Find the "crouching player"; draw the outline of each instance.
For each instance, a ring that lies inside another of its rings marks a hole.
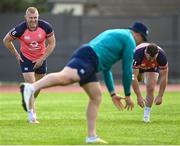
[[[144,108],[144,122],[149,122],[150,120],[150,115],[151,109],[153,102],[154,101],[155,105],[160,105],[162,102],[164,92],[167,84],[168,78],[168,63],[166,55],[163,49],[153,43],[142,43],[136,47],[133,64],[133,70],[134,78],[132,84],[135,93],[137,97],[137,101],[138,105],[142,108]],[[146,86],[146,98],[144,99],[141,93],[139,85],[139,81],[144,78],[144,82]],[[154,94],[155,90],[155,89],[158,79],[159,76],[160,78],[160,82],[159,91],[157,95],[154,100]]]

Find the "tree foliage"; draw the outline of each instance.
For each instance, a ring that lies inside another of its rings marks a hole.
[[[27,7],[32,6],[33,6],[37,7],[39,11],[44,12],[48,10],[47,0],[0,0],[0,13],[20,13],[25,11]]]

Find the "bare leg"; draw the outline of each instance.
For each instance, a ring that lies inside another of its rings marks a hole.
[[[155,72],[147,72],[145,73],[146,83],[146,92],[147,90],[146,97],[146,105],[147,107],[151,107],[154,99],[154,95],[155,87],[157,83],[158,77],[159,74]]]
[[[146,91],[147,91],[146,95],[147,93],[146,98],[146,105],[144,109],[144,122],[149,122],[150,120],[150,115],[152,104],[153,104],[154,96],[155,87],[157,82],[158,77],[158,73],[154,72],[147,72],[143,75],[145,75],[146,85]]]
[[[27,109],[30,116],[28,117],[34,117],[29,119],[36,119],[33,113],[32,107],[35,108],[35,103],[34,94],[32,94],[37,92],[35,91],[38,91],[44,88],[45,88],[58,85],[66,85],[79,81],[80,79],[77,73],[77,71],[78,70],[74,69],[67,67],[66,67],[60,72],[48,74],[49,75],[45,76],[36,82],[35,82],[31,84],[27,84],[29,87],[30,88],[26,90],[25,91],[24,86],[19,87],[22,89],[23,89],[23,106],[25,109],[26,111]],[[24,90],[26,94],[25,96],[24,94]],[[28,90],[28,92],[26,91]],[[24,105],[25,104],[27,105]]]
[[[35,73],[35,80],[37,81],[44,77],[46,74],[39,74]],[[39,96],[40,90],[39,90],[35,92],[34,97],[37,98],[38,94]]]
[[[69,67],[65,67],[62,71],[54,73],[52,73],[48,74],[41,79],[31,85],[35,88],[34,89],[35,92],[41,89],[50,87],[55,86],[59,86],[57,85],[63,86],[67,85],[80,81],[80,78],[78,74],[76,69],[73,69]]]
[[[23,73],[23,75],[25,82],[29,83],[33,83],[38,80],[45,76],[45,74],[37,74],[33,72],[29,72],[27,73]],[[35,103],[34,100],[36,99],[32,98],[31,99],[30,106],[33,110],[35,114],[36,109],[35,111]],[[38,95],[40,91],[41,90],[39,90],[35,92],[34,97],[36,98]],[[33,102],[34,104],[32,104]]]
[[[99,107],[102,99],[102,95],[100,85],[98,82],[92,82],[90,83],[89,83],[83,86],[83,88],[88,95],[89,97],[89,101],[87,109],[87,116],[88,132],[88,137],[98,136],[96,134],[96,120],[98,113]]]
[[[23,73],[24,81],[28,83],[34,83],[35,81],[35,73],[33,72],[26,72],[28,73]],[[34,98],[32,98],[30,99],[33,100],[33,101],[31,101],[30,100],[30,104],[31,110],[32,108],[35,113],[35,108],[34,104],[31,104],[35,102],[34,101]]]
[[[28,114],[28,120],[31,122],[36,121],[36,116],[35,101],[34,96],[33,94],[31,100],[30,98],[29,106],[30,108],[28,112],[27,110]],[[34,83],[35,81],[35,73],[33,72],[26,72],[28,73],[23,73],[23,75],[25,82],[30,83]]]

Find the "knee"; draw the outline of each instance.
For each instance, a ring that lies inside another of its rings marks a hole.
[[[101,96],[97,96],[96,99],[97,104],[100,104],[102,101],[102,94]]]
[[[100,104],[102,101],[102,94],[100,92],[100,94],[89,99],[92,101],[97,105],[101,105]]]
[[[67,85],[75,82],[75,79],[70,76],[66,74],[60,74],[60,77],[59,75],[57,79],[60,85]]]
[[[147,88],[147,92],[149,93],[153,93],[155,88],[155,85],[148,85]]]

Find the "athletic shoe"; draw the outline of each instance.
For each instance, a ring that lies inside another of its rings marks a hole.
[[[151,122],[150,121],[150,116],[144,116],[144,119],[143,119],[145,123]]]
[[[143,118],[144,122],[148,123],[149,121],[150,123],[150,116],[151,108],[149,107],[145,107],[144,110],[144,120]]]
[[[31,97],[33,93],[33,91],[29,83],[22,83],[20,86],[20,90],[22,97],[22,104],[23,108],[26,112],[29,111],[29,102]]]
[[[86,138],[86,143],[91,144],[107,144],[109,143],[104,140],[96,136],[97,137],[90,137]]]
[[[33,124],[39,124],[40,122],[35,119],[32,119],[28,121],[30,122],[28,123]]]

